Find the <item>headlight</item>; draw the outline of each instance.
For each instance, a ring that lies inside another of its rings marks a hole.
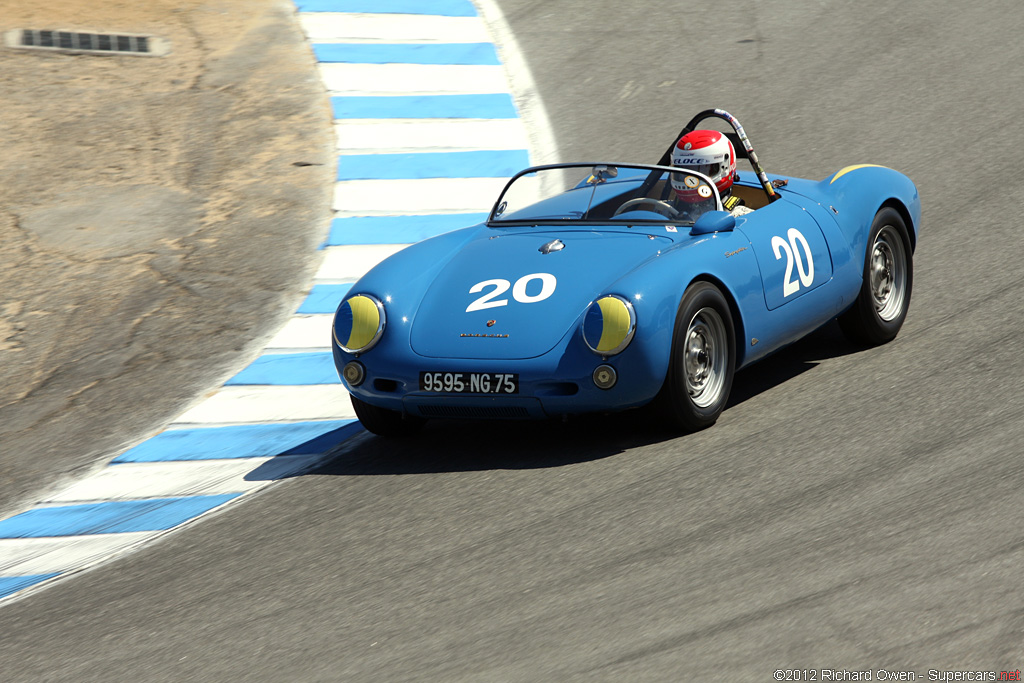
[[[379,340],[385,327],[386,319],[384,308],[380,301],[373,297],[365,294],[360,294],[344,300],[336,311],[333,328],[334,341],[343,350],[349,353],[360,353],[370,350]]]
[[[633,306],[625,299],[616,295],[607,295],[592,303],[585,316],[583,326],[583,338],[588,347],[596,354],[607,356],[618,354],[628,346],[635,332],[636,318]]]

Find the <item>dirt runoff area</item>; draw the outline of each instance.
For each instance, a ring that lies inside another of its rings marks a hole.
[[[313,255],[328,230],[334,153],[329,105],[290,0],[0,0],[0,31],[29,29],[154,36],[169,41],[170,53],[162,57],[69,54],[0,48],[0,516],[20,511],[68,481],[104,464],[116,453],[156,433],[255,355],[303,298],[315,265]]]

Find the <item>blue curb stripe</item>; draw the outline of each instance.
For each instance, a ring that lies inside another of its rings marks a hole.
[[[114,460],[113,464],[132,463],[257,458],[278,456],[315,455],[326,453],[342,442],[361,431],[361,426],[355,419],[316,422],[241,425],[237,426],[168,430],[129,450]]]
[[[363,432],[363,427],[355,418],[292,423],[278,422],[165,430],[112,460],[108,465],[253,458],[245,480],[269,482],[298,474],[339,453],[339,446]],[[189,488],[156,498],[117,499],[83,504],[42,505],[0,521],[0,540],[68,537],[62,544],[65,548],[78,542],[77,536],[167,531],[245,495],[241,491],[216,495],[189,495]],[[399,154],[358,154],[339,157],[337,181],[466,178],[508,178],[530,163],[526,149],[453,152],[428,151]],[[341,125],[356,118],[377,121],[408,119],[517,120],[519,116],[513,97],[506,92],[474,94],[394,95],[339,95],[330,97],[334,120]],[[500,55],[494,43],[369,42],[321,42],[310,45],[318,64],[469,66],[501,67]],[[349,216],[333,220],[326,246],[408,244],[485,221],[485,212],[441,215]],[[472,23],[480,16],[472,0],[293,0],[296,10],[306,14],[302,21],[323,22],[347,21],[345,14],[407,15],[390,21],[423,23],[431,17],[464,17],[469,19],[438,19],[449,25]],[[323,384],[340,385],[330,351],[295,353],[266,353],[225,384],[297,386]],[[0,600],[80,568],[83,561],[61,549],[56,553],[64,565],[45,567],[59,572],[0,577]],[[348,283],[314,285],[296,315],[330,315],[353,285]],[[454,148],[443,144],[434,149]],[[316,13],[338,13],[318,17]]]
[[[232,500],[242,493],[110,502],[33,509],[0,522],[0,538],[32,538],[167,530],[174,527]]]
[[[518,113],[510,94],[496,93],[490,94],[455,95],[350,96],[331,96],[334,119],[450,118],[491,119],[517,119]]]
[[[442,178],[497,178],[510,177],[530,164],[527,150],[482,150],[480,151],[454,152],[345,155],[339,157],[337,180],[384,179],[388,180]]]
[[[0,577],[0,599],[41,582],[59,576],[59,573],[46,574],[11,577]]]
[[[500,66],[500,62],[494,45],[490,43],[375,44],[365,43],[325,43],[313,45],[314,55],[320,63],[396,64],[441,65],[477,65]]]
[[[475,225],[486,220],[488,213],[468,213],[458,214],[356,217],[335,218],[332,222],[327,246],[338,246],[364,244],[409,244],[454,230]],[[340,297],[329,311],[317,311],[333,313],[340,301]]]
[[[468,0],[431,0],[427,3],[423,0],[295,0],[295,4],[300,12],[330,12],[363,13],[408,14],[472,17],[477,16],[476,7]]]
[[[258,358],[249,366],[226,382],[225,385],[283,385],[287,386],[337,384],[341,384],[333,359],[332,352],[311,352],[288,354],[266,354]],[[330,337],[324,339],[324,346],[330,346]]]
[[[351,283],[343,284],[317,285],[313,287],[310,293],[298,309],[297,314],[333,314],[336,310],[341,301],[351,288]]]

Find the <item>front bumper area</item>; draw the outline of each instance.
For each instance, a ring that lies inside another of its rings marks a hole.
[[[532,359],[506,360],[479,360],[426,358],[411,354],[380,356],[372,352],[356,358],[334,347],[335,363],[339,371],[353,358],[364,365],[366,376],[358,387],[346,386],[351,393],[365,402],[378,407],[424,418],[493,419],[542,419],[576,414],[624,410],[648,403],[659,392],[663,380],[640,357],[627,352],[606,360],[590,352],[562,355],[551,354]],[[419,391],[420,372],[515,373],[519,375],[519,392],[514,395],[474,394],[467,393],[451,394]],[[619,380],[611,389],[598,389],[593,380],[594,369],[602,365],[614,366]]]
[[[528,419],[542,419],[549,417],[539,399],[532,397],[515,396],[503,397],[495,397],[478,395],[448,396],[406,396],[402,402],[405,413],[429,419],[446,418],[469,419],[503,419],[507,420]]]

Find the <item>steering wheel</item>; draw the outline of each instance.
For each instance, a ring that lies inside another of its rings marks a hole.
[[[652,211],[669,219],[674,219],[678,217],[679,211],[673,207],[668,202],[648,197],[639,197],[627,201],[620,206],[613,215],[613,217],[631,210],[640,210],[641,205],[645,205],[642,209]]]

